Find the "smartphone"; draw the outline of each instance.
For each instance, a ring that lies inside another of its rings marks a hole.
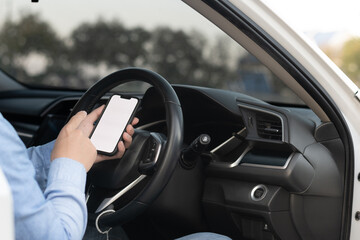
[[[117,94],[113,94],[110,98],[107,103],[90,136],[90,139],[96,148],[98,153],[109,156],[114,155],[117,151],[117,146],[118,142],[122,139],[123,132],[125,131],[126,127],[132,120],[138,107],[139,103],[139,99],[135,98],[125,98]]]

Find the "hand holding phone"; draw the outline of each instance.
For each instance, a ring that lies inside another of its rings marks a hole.
[[[123,132],[125,131],[126,127],[132,120],[135,114],[137,108],[139,104],[139,99],[135,98],[124,98],[116,94],[111,96],[106,105],[102,113],[100,118],[97,122],[95,127],[91,135],[90,134],[90,139],[99,153],[101,154],[110,156],[115,154],[117,151],[117,146],[118,142],[122,139]]]

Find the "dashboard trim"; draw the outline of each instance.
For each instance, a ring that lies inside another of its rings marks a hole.
[[[240,163],[242,162],[238,163],[243,166],[259,167],[261,168],[278,169],[282,169],[282,170],[287,168],[289,164],[291,159],[292,159],[295,154],[295,152],[292,152],[287,159],[284,165],[282,166],[277,166],[262,164],[245,163]]]
[[[49,106],[45,108],[47,109],[44,109],[40,115],[42,117],[46,116],[51,110],[59,104],[63,102],[70,101],[78,101],[80,98],[80,96],[78,97],[73,96],[75,97],[67,97],[61,98],[57,100],[56,100],[49,105]],[[72,110],[73,109],[70,109],[70,113]]]
[[[224,168],[232,168],[238,166],[243,158],[246,154],[247,153],[252,149],[252,145],[247,146],[246,148],[238,158],[238,159],[231,163],[221,162],[213,162],[210,164]]]
[[[284,142],[285,142],[285,126],[284,122],[283,117],[279,114],[270,110],[265,109],[258,107],[252,106],[246,105],[248,104],[237,103],[237,104],[239,108],[244,108],[249,109],[251,110],[260,112],[272,115],[276,117],[280,118],[281,123],[282,127],[282,137],[281,141]],[[271,140],[269,141],[273,141],[275,140]],[[261,139],[263,139],[262,137]]]
[[[230,138],[226,140],[222,143],[210,151],[212,153],[214,153],[221,148],[234,139],[235,139],[235,136],[234,136],[230,137]],[[242,128],[239,132],[236,133],[239,135],[241,135],[246,129],[246,127]]]

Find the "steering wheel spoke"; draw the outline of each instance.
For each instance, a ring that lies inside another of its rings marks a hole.
[[[103,200],[95,211],[95,213],[99,213],[104,210],[113,203],[124,195],[133,188],[139,183],[147,176],[145,175],[140,175],[140,176],[124,188],[117,193],[111,197],[106,198]]]
[[[158,133],[151,132],[147,143],[145,147],[143,155],[139,162],[139,172],[142,174],[148,175],[152,175],[156,169],[157,163],[162,150],[165,143],[166,142],[164,136]]]

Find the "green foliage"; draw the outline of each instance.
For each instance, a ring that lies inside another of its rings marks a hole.
[[[341,68],[355,83],[360,84],[360,38],[354,38],[347,41],[344,45],[343,50],[342,63]]]

